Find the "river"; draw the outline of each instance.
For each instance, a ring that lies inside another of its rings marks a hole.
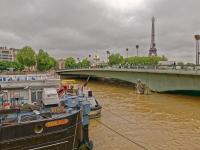
[[[152,93],[151,95],[138,95],[132,87],[118,85],[96,81],[90,81],[88,85],[93,91],[100,104],[103,106],[102,115],[100,119],[94,119],[90,121],[90,137],[93,141],[94,145],[94,150],[140,150],[144,149],[155,150],[200,150],[200,97],[185,96],[181,95],[163,94]]]

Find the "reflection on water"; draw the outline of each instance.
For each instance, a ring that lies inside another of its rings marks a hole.
[[[175,150],[179,149],[190,150],[200,150],[200,97],[194,97],[177,95],[163,94],[158,94],[154,93],[151,95],[137,95],[133,88],[129,87],[118,86],[111,84],[93,81],[89,81],[89,86],[94,92],[97,98],[103,107],[102,116],[99,120],[91,120],[90,127],[90,136],[94,143],[94,150],[133,150],[137,149],[139,150],[143,149],[102,125],[97,121],[100,121],[116,131],[122,134],[129,139],[151,150]]]

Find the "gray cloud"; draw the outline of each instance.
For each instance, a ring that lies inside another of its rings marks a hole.
[[[86,57],[89,53],[95,55],[95,54],[106,55],[105,51],[109,49],[113,52],[119,52],[125,55],[125,48],[128,47],[131,55],[136,55],[135,45],[140,44],[140,55],[147,55],[150,43],[150,34],[151,24],[150,19],[154,14],[156,17],[156,39],[159,55],[165,55],[172,60],[175,59],[179,61],[189,61],[194,62],[195,56],[194,43],[193,35],[200,32],[199,8],[200,2],[199,0],[187,1],[189,0],[175,0],[171,1],[167,0],[144,0],[144,4],[139,8],[128,9],[126,10],[114,9],[107,6],[99,1],[91,0],[33,0],[29,1],[25,0],[14,0],[16,1],[0,0],[0,18],[1,22],[0,27],[0,45],[10,47],[15,47],[20,48],[25,45],[30,45],[37,49],[41,48],[45,49],[50,53],[58,58],[62,58],[70,56],[81,57]]]

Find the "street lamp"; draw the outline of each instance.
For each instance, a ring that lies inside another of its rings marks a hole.
[[[107,63],[109,61],[110,51],[107,50],[106,52],[107,56]]]
[[[127,56],[128,59],[128,48],[126,48]]]
[[[138,55],[138,53],[139,45],[136,45],[137,53],[137,57]]]
[[[78,56],[77,60],[79,64],[80,61],[80,58]]]
[[[196,65],[199,65],[199,56],[200,52],[199,51],[199,45],[200,35],[196,34],[198,35],[195,35],[194,37],[196,41]]]

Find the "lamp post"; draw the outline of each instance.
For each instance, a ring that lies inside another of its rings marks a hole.
[[[107,55],[107,62],[109,62],[110,51],[108,50],[106,51]]]
[[[138,53],[139,45],[136,45],[137,53],[137,57],[138,55]]]
[[[196,41],[196,65],[199,65],[199,54],[200,54],[199,50],[199,46],[200,34],[199,36],[198,34],[194,36]]]
[[[77,60],[79,64],[80,61],[80,58],[78,56]]]
[[[128,48],[126,48],[127,56],[128,59]]]

